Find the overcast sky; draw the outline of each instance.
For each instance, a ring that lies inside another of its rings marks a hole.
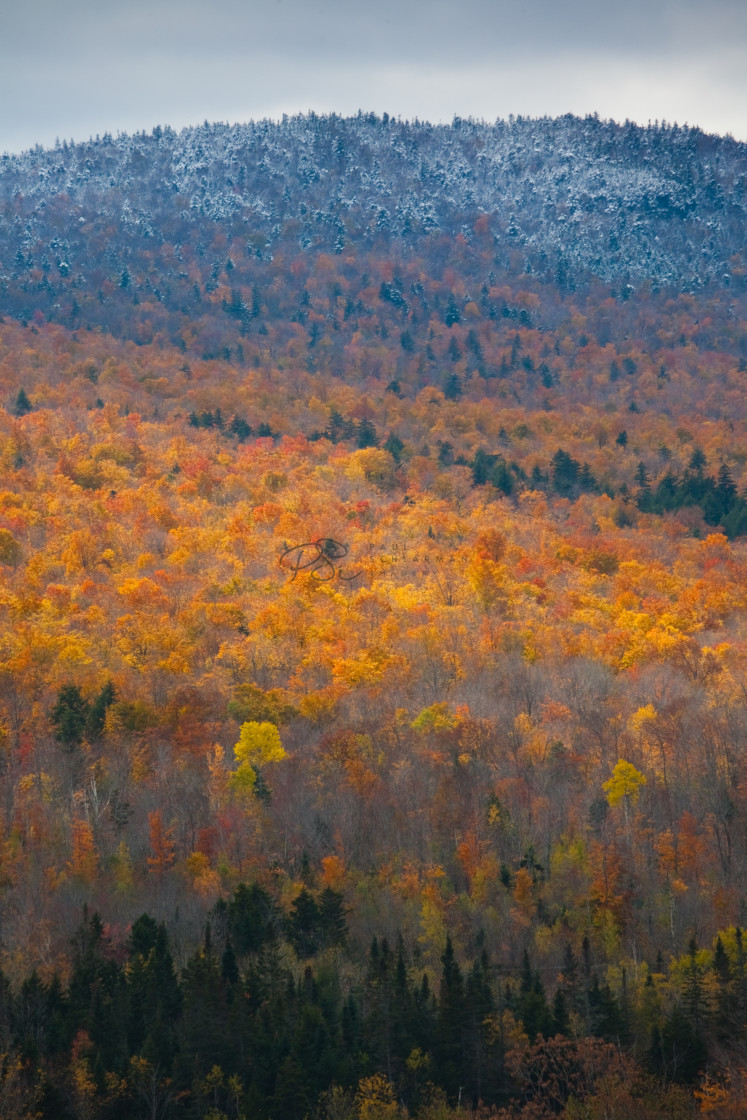
[[[355,113],[359,108],[403,117],[450,121],[455,114],[491,120],[511,114],[544,115],[599,113],[604,118],[685,122],[747,141],[747,0],[461,0],[127,0],[0,0],[0,153],[108,132],[147,130],[160,123],[178,128],[207,120],[238,121],[304,111]]]

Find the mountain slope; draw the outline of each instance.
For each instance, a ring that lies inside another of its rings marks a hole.
[[[449,127],[386,118],[309,116],[232,126],[207,124],[177,133],[169,129],[32,151],[0,159],[0,314],[25,319],[35,313],[67,325],[105,323],[105,312],[85,306],[87,297],[129,304],[152,293],[169,312],[190,310],[196,284],[202,291],[217,279],[214,245],[222,241],[229,257],[237,245],[248,251],[248,263],[233,276],[233,284],[250,285],[272,257],[377,250],[386,254],[420,256],[428,273],[438,272],[445,239],[466,239],[464,281],[475,284],[485,278],[471,273],[469,250],[480,215],[485,216],[492,270],[497,274],[528,275],[567,291],[599,278],[622,298],[641,285],[691,291],[710,284],[745,291],[745,230],[747,214],[747,145],[685,127],[620,125],[592,118],[518,119],[488,124],[456,119]]]

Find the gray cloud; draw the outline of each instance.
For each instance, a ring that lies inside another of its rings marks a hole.
[[[17,150],[37,142],[169,123],[177,127],[207,119],[236,120],[305,110],[353,112],[360,108],[439,120],[469,114],[489,119],[510,114],[600,113],[603,117],[680,120],[747,139],[747,7],[742,0],[717,0],[707,8],[700,0],[631,0],[625,5],[588,0],[385,0],[375,4],[353,0],[165,0],[119,3],[85,0],[28,0],[4,14],[0,45],[0,149]]]

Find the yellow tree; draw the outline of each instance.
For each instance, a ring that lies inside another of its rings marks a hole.
[[[239,740],[234,747],[234,754],[239,765],[232,778],[232,783],[237,790],[248,792],[254,789],[260,768],[268,764],[278,762],[286,757],[286,752],[282,746],[279,732],[276,725],[268,721],[249,721],[242,724]]]
[[[620,758],[613,771],[612,777],[602,785],[607,794],[607,799],[610,806],[614,807],[622,801],[625,805],[628,801],[635,804],[640,788],[647,783],[646,777],[631,764]]]
[[[606,792],[608,802],[612,808],[622,802],[624,811],[626,830],[629,835],[629,806],[637,801],[640,788],[647,783],[647,778],[632,764],[620,758],[613,770],[612,776],[602,787]]]

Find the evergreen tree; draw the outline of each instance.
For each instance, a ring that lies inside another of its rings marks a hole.
[[[460,377],[454,371],[446,377],[443,388],[444,395],[447,400],[458,400],[462,395],[462,385]]]
[[[660,1032],[655,1031],[652,1043],[652,1054],[654,1069],[664,1078],[683,1083],[694,1083],[703,1072],[707,1056],[703,1040],[694,1032],[688,1017],[679,1004],[675,1004],[666,1019]]]
[[[569,942],[567,942],[564,951],[562,971],[562,986],[570,1011],[580,1011],[579,989],[580,982],[578,961]]]
[[[250,953],[256,953],[264,946],[272,943],[276,940],[279,917],[276,906],[268,892],[256,882],[250,885],[242,883],[237,886],[233,897],[225,907],[228,929],[235,951],[240,957]]]
[[[386,938],[379,942],[375,936],[370,946],[363,990],[364,1025],[363,1030],[364,1045],[374,1060],[376,1067],[384,1072],[391,1081],[394,1076],[394,1061],[392,1017],[393,992],[395,977],[395,962]]]
[[[375,427],[369,418],[362,418],[357,427],[356,440],[358,448],[363,449],[378,446],[378,438]]]
[[[401,462],[402,454],[404,450],[404,444],[400,438],[391,432],[383,446],[383,447],[393,458],[398,465]]]
[[[414,1028],[415,1007],[409,981],[403,940],[400,934],[398,938],[396,961],[392,986],[391,1009],[392,1050],[399,1075],[404,1069],[404,1064],[417,1043]]]
[[[87,738],[93,742],[97,741],[103,733],[107,712],[116,699],[116,688],[110,679],[103,687],[91,706],[86,719],[85,729]]]
[[[33,407],[24,388],[21,386],[16,397],[13,410],[16,416],[20,417],[29,413]]]
[[[527,949],[523,953],[519,994],[516,1003],[516,1015],[521,1021],[531,1042],[540,1034],[548,1038],[551,1033],[553,1024],[552,1015],[547,1003],[544,988],[538,973],[533,973]]]
[[[104,1071],[123,1072],[126,1062],[127,1054],[126,1026],[127,1019],[125,982],[123,972],[113,958],[110,945],[98,912],[89,919],[85,907],[83,920],[73,940],[73,965],[69,983],[68,1004],[70,1029],[74,1034],[81,1030],[86,1031],[91,1041],[93,1059],[100,1058]]]
[[[343,895],[327,886],[322,892],[318,899],[319,913],[318,921],[320,936],[320,940],[323,947],[337,946],[344,945],[347,935],[347,925],[345,917],[345,909]]]
[[[142,915],[133,925],[130,940],[130,960],[127,972],[127,984],[129,1000],[128,1039],[131,1054],[140,1054],[153,1064],[170,1071],[176,1051],[176,1033],[182,1006],[182,997],[171,954],[166,928],[147,915]]]
[[[707,460],[705,455],[702,450],[696,447],[694,450],[688,465],[688,470],[698,475],[702,475],[707,464]]]
[[[730,511],[737,497],[737,488],[733,480],[731,473],[727,464],[722,462],[719,468],[715,490],[724,515]]]
[[[215,1065],[227,1073],[236,1072],[237,1040],[231,1027],[225,987],[221,977],[220,963],[212,948],[211,933],[208,925],[204,942],[189,961],[182,972],[181,985],[183,1012],[179,1026],[177,1064],[181,1079],[189,1084],[196,1078],[203,1078]]]
[[[553,488],[559,495],[570,496],[573,492],[578,482],[581,468],[580,464],[562,449],[558,449],[551,461],[551,475]]]
[[[623,1032],[623,1023],[618,1002],[608,985],[600,986],[598,978],[596,974],[587,992],[587,1024],[589,1032],[595,1036],[606,1040],[619,1042]]]
[[[235,415],[230,422],[228,429],[231,434],[237,437],[240,443],[250,438],[252,431],[251,427],[244,418]]]
[[[734,987],[731,963],[719,934],[716,942],[713,959],[713,969],[716,979],[715,1008],[715,1020],[716,1036],[721,1044],[728,1044],[738,1029],[734,1015]]]
[[[443,322],[447,327],[451,327],[461,321],[461,312],[455,299],[453,293],[450,293],[443,316]]]
[[[702,1035],[708,1011],[701,967],[697,959],[697,945],[694,938],[689,941],[687,958],[685,964],[685,980],[683,994],[684,1009],[690,1021],[694,1034],[697,1038]]]
[[[274,1120],[296,1120],[307,1115],[311,1103],[308,1091],[306,1072],[297,1058],[290,1054],[283,1059],[278,1069],[275,1084],[275,1090],[271,1098],[271,1109],[270,1114]]]
[[[435,1053],[440,1082],[450,1096],[457,1098],[460,1086],[465,1085],[465,1030],[467,1017],[464,984],[460,968],[456,960],[451,939],[447,937],[445,949],[441,958],[442,968],[439,990]]]
[[[433,1052],[436,1044],[437,1022],[437,1005],[435,997],[430,987],[427,973],[423,973],[420,985],[413,993],[413,998],[415,1010],[415,1023],[418,1048],[424,1053]]]
[[[471,1100],[476,1103],[484,1099],[487,1087],[491,1085],[491,1068],[488,1060],[489,1040],[486,1024],[495,1011],[495,1006],[487,954],[483,952],[473,964],[467,978],[465,997],[466,1011],[465,1034],[466,1088]]]
[[[230,937],[227,937],[223,954],[221,960],[221,977],[229,990],[239,982],[239,972],[237,963]]]
[[[72,752],[81,744],[87,725],[89,713],[89,703],[83,697],[77,685],[65,685],[59,691],[57,700],[51,711],[50,720],[55,729],[55,737],[65,751]]]
[[[304,958],[314,955],[319,949],[321,945],[321,931],[320,912],[316,901],[311,893],[304,887],[292,904],[288,927],[290,939],[300,957]]]

